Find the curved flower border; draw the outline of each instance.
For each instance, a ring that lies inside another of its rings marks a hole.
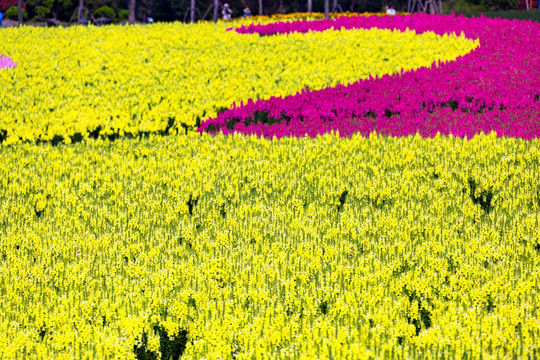
[[[540,137],[540,47],[538,43],[539,23],[494,19],[415,14],[407,16],[383,17],[343,17],[331,20],[286,22],[263,25],[252,25],[235,29],[241,33],[257,33],[261,35],[283,34],[293,32],[323,31],[334,28],[354,29],[363,28],[396,29],[402,31],[410,29],[420,33],[431,31],[442,36],[452,33],[463,33],[469,39],[480,39],[480,47],[454,61],[395,75],[369,79],[316,91],[307,89],[295,95],[283,98],[275,97],[268,100],[250,100],[245,104],[238,104],[199,126],[201,132],[245,133],[268,137],[299,136],[314,136],[336,130],[342,136],[349,136],[358,132],[366,136],[374,131],[383,135],[404,136],[418,134],[430,138],[437,134],[470,137],[476,134],[495,131],[497,135],[530,139]]]
[[[13,62],[10,57],[8,57],[0,56],[0,69],[7,68],[13,68],[18,64],[14,62]]]

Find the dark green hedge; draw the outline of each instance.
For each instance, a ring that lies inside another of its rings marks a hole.
[[[540,9],[536,9],[534,10],[520,10],[498,11],[476,12],[466,12],[461,14],[467,17],[478,17],[482,14],[487,17],[494,18],[512,19],[525,20],[531,20],[536,22],[540,22]]]

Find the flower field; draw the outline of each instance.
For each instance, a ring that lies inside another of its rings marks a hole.
[[[344,84],[373,75],[384,75],[422,66],[427,67],[436,60],[443,61],[451,60],[478,47],[478,42],[453,36],[449,39],[430,33],[417,35],[413,32],[395,32],[388,30],[369,30],[333,31],[263,37],[226,31],[228,24],[205,23],[196,25],[159,24],[149,27],[96,27],[85,29],[75,27],[54,29],[40,28],[21,30],[7,28],[0,39],[0,49],[9,49],[10,58],[19,64],[16,68],[0,72],[0,92],[2,119],[0,126],[0,140],[6,145],[22,142],[50,141],[67,143],[97,137],[137,136],[141,134],[182,132],[200,125],[201,121],[241,101],[278,95],[292,95],[306,88],[319,89],[338,84]],[[382,45],[373,47],[374,42]]]
[[[278,34],[294,32],[322,31],[330,28],[341,29],[369,28],[406,30],[414,29],[420,33],[433,32],[443,36],[448,33],[460,33],[471,39],[479,39],[482,45],[470,54],[454,62],[407,73],[398,78],[390,76],[316,91],[305,91],[294,96],[253,102],[227,111],[202,125],[201,131],[222,131],[226,133],[238,132],[268,136],[314,136],[334,130],[346,135],[358,132],[367,135],[373,131],[400,136],[419,134],[432,137],[438,132],[446,135],[471,136],[477,133],[495,131],[500,135],[534,139],[540,134],[540,77],[538,35],[540,28],[538,23],[480,18],[474,19],[443,17],[416,14],[412,16],[340,18],[326,21],[281,23],[264,25],[253,25],[239,29],[240,33]]]
[[[133,358],[135,343],[151,351],[159,351],[160,329],[178,338],[187,335],[185,358],[274,357],[297,358],[427,357],[431,358],[525,356],[538,355],[540,243],[537,218],[540,207],[540,143],[485,135],[468,140],[448,137],[366,138],[355,135],[349,139],[330,136],[273,141],[240,135],[214,138],[206,135],[95,142],[57,147],[30,144],[2,150],[0,230],[2,240],[0,254],[1,289],[0,358],[31,358]]]
[[[390,17],[349,17],[332,20],[246,23],[180,25],[2,29],[0,51],[17,64],[0,69],[0,188],[0,359],[379,359],[537,359],[540,355],[540,231],[540,173],[538,44],[532,40],[540,25],[499,20],[414,15]]]

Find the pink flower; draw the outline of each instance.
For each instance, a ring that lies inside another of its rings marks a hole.
[[[14,68],[17,64],[14,62],[8,57],[0,56],[0,69],[7,68]]]
[[[459,57],[456,61],[394,75],[358,81],[346,86],[342,85],[317,91],[306,90],[291,96],[252,101],[236,106],[203,123],[198,131],[231,133],[238,132],[263,136],[316,136],[322,133],[338,130],[341,136],[349,136],[357,131],[365,135],[375,131],[383,134],[402,136],[417,134],[431,138],[437,133],[470,137],[477,133],[495,131],[498,135],[530,139],[540,137],[540,47],[537,40],[540,29],[539,23],[495,19],[416,14],[408,16],[382,17],[342,17],[336,19],[248,26],[235,30],[241,33],[256,33],[267,35],[345,28],[413,29],[418,33],[429,31],[442,35],[446,33],[464,33],[467,38],[480,39],[481,46],[467,55]]]

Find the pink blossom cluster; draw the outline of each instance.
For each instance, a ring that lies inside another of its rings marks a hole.
[[[17,64],[14,62],[8,57],[0,56],[0,69],[7,68],[14,68]]]
[[[317,91],[307,89],[286,98],[274,97],[268,100],[250,100],[245,104],[238,104],[200,125],[199,131],[254,134],[267,137],[300,136],[314,136],[336,130],[343,137],[358,132],[367,135],[374,131],[385,135],[402,136],[418,134],[428,137],[438,134],[470,137],[475,134],[495,131],[497,135],[529,139],[540,138],[540,23],[494,19],[416,14],[407,16],[381,17],[343,17],[329,20],[288,22],[265,25],[252,25],[238,29],[239,33],[256,33],[266,35],[338,29],[376,28],[383,29],[414,30],[418,33],[429,31],[439,34],[463,33],[469,39],[480,39],[480,47],[452,62],[434,64],[430,67],[379,78],[372,78]]]

